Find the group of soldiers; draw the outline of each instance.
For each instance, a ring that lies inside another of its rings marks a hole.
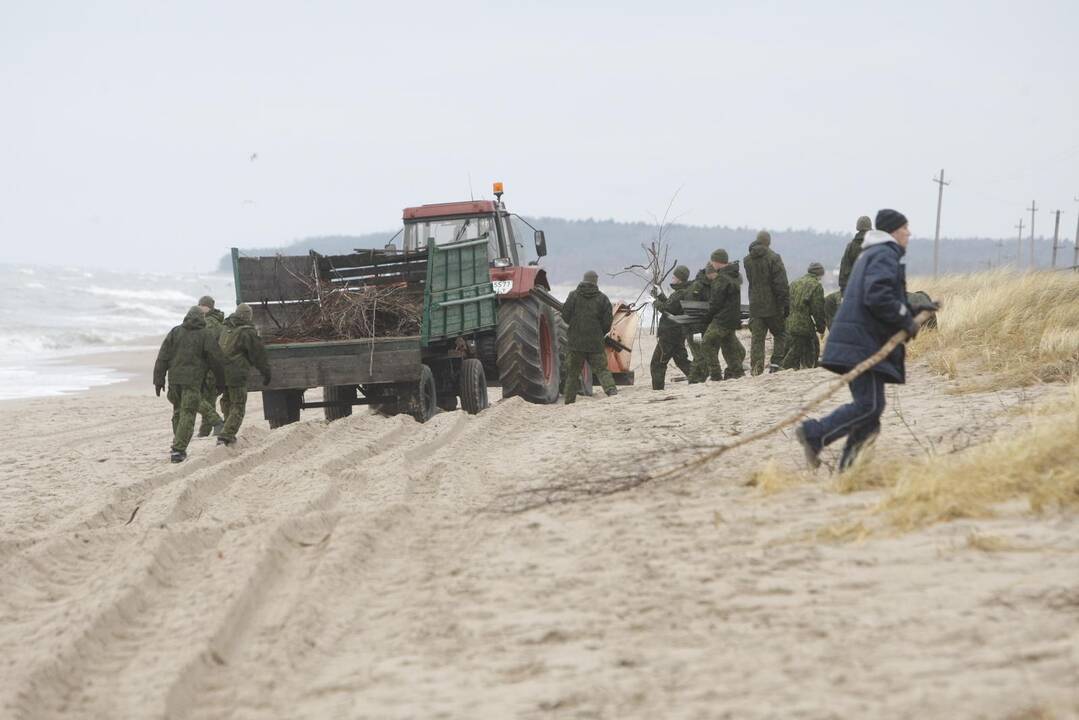
[[[653,389],[663,390],[667,366],[672,360],[691,383],[725,380],[745,376],[745,348],[735,332],[742,326],[741,282],[742,276],[737,259],[732,262],[725,248],[712,252],[708,263],[691,282],[689,267],[681,265],[674,269],[670,296],[653,287],[654,308],[660,315],[656,347],[650,366]],[[768,371],[817,367],[822,337],[837,312],[852,269],[860,253],[866,232],[873,228],[869,216],[861,216],[856,223],[856,233],[845,249],[839,268],[839,290],[826,296],[821,281],[826,269],[820,262],[811,262],[805,275],[790,283],[781,255],[771,249],[771,233],[760,230],[742,261],[749,288],[750,372],[757,376],[765,371],[765,341],[770,333],[774,346],[768,362]],[[686,315],[685,301],[708,302],[707,313],[690,326],[679,321]],[[719,363],[721,353],[726,369]]]
[[[245,415],[248,379],[253,368],[260,371],[264,384],[270,384],[271,372],[263,343],[253,323],[253,311],[247,304],[240,304],[228,319],[216,308],[213,297],[203,296],[187,313],[182,323],[171,330],[161,345],[153,373],[155,392],[159,397],[168,383],[167,397],[173,407],[171,458],[172,463],[183,462],[193,434],[197,415],[202,417],[198,437],[217,436],[217,445],[233,445]],[[220,413],[216,410],[220,396]]]

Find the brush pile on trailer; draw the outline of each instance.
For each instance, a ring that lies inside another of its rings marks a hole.
[[[321,341],[358,340],[374,338],[415,336],[420,333],[423,308],[423,293],[409,288],[405,283],[383,286],[369,286],[341,288],[326,282],[309,283],[313,301],[305,305],[304,309],[279,326],[276,331],[265,338],[268,344],[284,344]]]

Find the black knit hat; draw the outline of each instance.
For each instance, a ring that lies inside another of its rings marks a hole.
[[[889,209],[882,209],[877,212],[875,223],[876,229],[883,232],[891,233],[907,225],[908,221],[906,217],[901,213],[895,210]]]

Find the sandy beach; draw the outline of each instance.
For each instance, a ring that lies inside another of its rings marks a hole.
[[[508,513],[519,493],[566,478],[598,474],[624,457],[662,458],[665,448],[730,438],[772,424],[833,376],[819,369],[694,386],[670,380],[662,393],[649,389],[646,367],[617,398],[584,398],[574,406],[533,406],[514,397],[478,415],[443,411],[427,424],[358,412],[331,425],[309,410],[299,423],[270,432],[254,394],[241,438],[233,450],[196,439],[184,464],[169,464],[169,405],[149,387],[153,352],[139,351],[110,361],[136,374],[130,381],[67,397],[0,403],[0,570],[0,716],[7,718],[832,718],[843,717],[1022,718],[1079,716],[1079,531],[1075,516],[1004,507],[995,519],[951,521],[904,534],[883,528],[858,542],[825,540],[827,528],[871,514],[878,492],[839,494],[825,468],[775,493],[748,482],[766,460],[800,468],[801,452],[788,433],[736,451],[692,476],[586,502]],[[890,391],[882,442],[901,458],[924,454],[919,438],[932,438],[939,448],[987,440],[1029,424],[1028,409],[1068,394],[1060,383],[984,394],[950,395],[949,382],[915,363],[908,385]],[[994,552],[977,538],[1006,539]]]

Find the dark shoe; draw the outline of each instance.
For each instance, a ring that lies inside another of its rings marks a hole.
[[[217,445],[231,446],[235,443],[235,439],[229,439],[222,437],[218,437],[217,441]]]
[[[606,395],[609,396],[613,396],[618,394],[618,392],[617,387],[612,387],[612,388],[605,390]]]
[[[781,370],[781,367],[778,365],[773,363],[769,365],[768,370],[769,374],[775,373]]]
[[[812,442],[807,436],[804,423],[798,426],[795,431],[795,435],[798,442],[802,446],[807,464],[812,468],[818,468],[821,463],[819,457],[820,450],[814,447]]]
[[[719,373],[721,374],[713,374],[708,377],[712,381],[718,382],[724,380],[723,374]]]
[[[212,436],[219,436],[223,430],[224,424],[222,421],[213,425],[212,430]]]
[[[179,463],[185,461],[187,456],[185,451],[173,450],[170,455],[170,459],[172,463]]]

